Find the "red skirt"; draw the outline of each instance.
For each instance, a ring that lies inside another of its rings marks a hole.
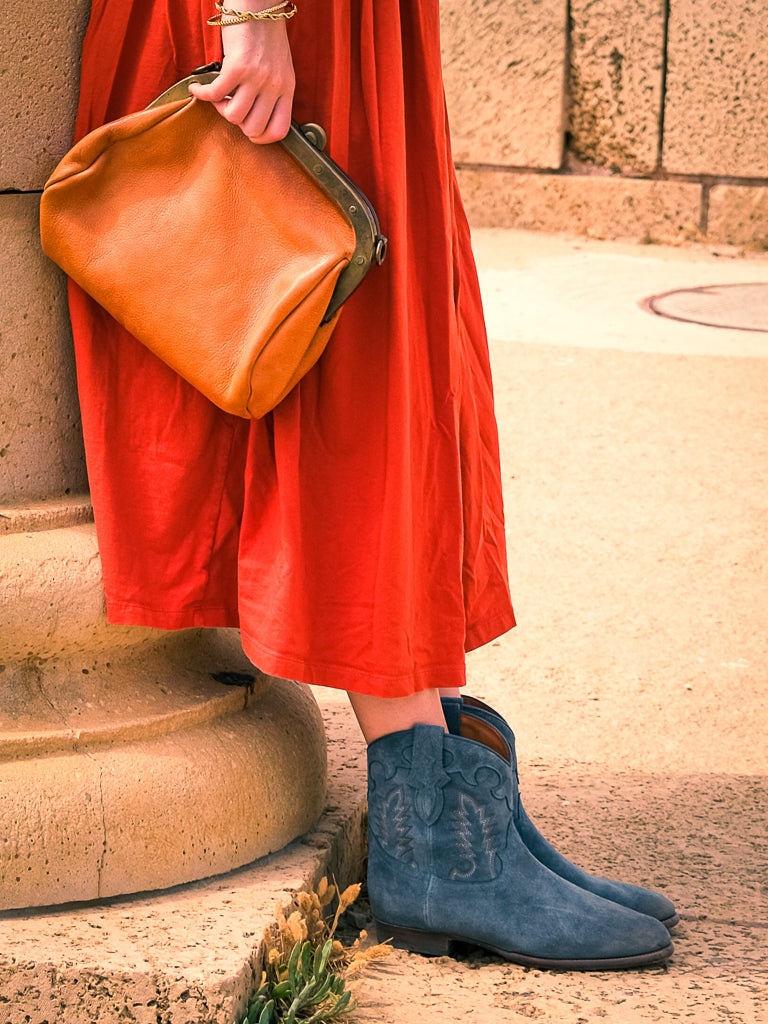
[[[327,0],[302,6],[289,26],[298,84],[293,116],[325,125],[330,153],[371,197],[391,246],[386,264],[374,269],[347,305],[323,358],[272,414],[251,422],[222,413],[160,362],[73,285],[70,296],[87,458],[110,622],[169,628],[238,626],[249,658],[268,674],[380,696],[400,697],[422,689],[464,684],[464,654],[515,625],[508,588],[498,445],[487,344],[469,233],[453,172],[441,77],[438,0]],[[77,135],[143,106],[179,77],[221,54],[219,30],[204,26],[214,7],[210,0],[94,0],[84,49]]]

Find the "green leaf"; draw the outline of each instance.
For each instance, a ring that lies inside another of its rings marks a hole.
[[[274,1000],[269,1000],[264,1007],[258,1020],[258,1024],[271,1024],[273,1017],[273,1012],[275,1008]]]
[[[312,1003],[316,1004],[320,1003],[328,997],[330,992],[333,976],[326,976],[325,980],[317,986],[312,999]]]
[[[327,968],[333,945],[333,940],[329,938],[322,947],[317,949],[314,960],[314,975],[318,978],[324,974]]]
[[[301,942],[296,942],[291,952],[288,965],[288,980],[292,994],[300,988],[300,981],[297,970],[302,947]]]
[[[280,999],[286,999],[291,997],[291,987],[289,981],[284,981],[275,985],[272,990],[272,995],[275,1000]]]
[[[346,1011],[350,1003],[352,994],[350,990],[346,990],[341,996],[333,1008],[333,1015],[339,1015],[345,1011]]]
[[[261,986],[257,994],[250,1001],[248,1005],[247,1016],[242,1024],[260,1024],[260,1020],[265,1005],[268,1001],[268,985]],[[265,1020],[265,1024],[269,1024],[268,1016]]]
[[[301,975],[305,983],[312,977],[312,950],[310,942],[306,941],[303,945],[301,950],[300,965]]]
[[[342,997],[331,1007],[326,1006],[321,1008],[309,1018],[304,1018],[300,1024],[326,1024],[342,1015],[348,1010],[351,997],[351,991],[345,991]]]
[[[351,990],[345,990],[336,1006],[336,1010],[342,1009],[347,1007],[350,1002],[352,994]]]
[[[312,998],[312,994],[316,986],[314,980],[310,979],[300,991],[294,1000],[294,1004],[297,1011],[307,1005],[312,1005],[310,1004],[315,1001]]]

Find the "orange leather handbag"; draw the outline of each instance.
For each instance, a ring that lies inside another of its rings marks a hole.
[[[319,358],[329,339],[342,305],[373,263],[382,262],[387,248],[370,202],[323,151],[325,133],[317,126],[293,126],[285,141],[255,146],[209,104],[190,97],[187,87],[190,81],[208,82],[217,74],[211,65],[168,90],[147,109],[101,127],[82,139],[62,160],[46,184],[41,201],[41,235],[44,251],[133,335],[220,408],[243,417],[261,417],[275,406]]]

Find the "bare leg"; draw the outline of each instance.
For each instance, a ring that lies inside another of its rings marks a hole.
[[[440,688],[439,692],[441,697],[448,698],[459,698],[462,693],[461,689],[457,687],[453,688]]]
[[[417,724],[439,725],[447,732],[445,720],[440,702],[441,691],[429,689],[401,698],[383,698],[349,692],[350,702],[366,741],[368,744],[386,734],[411,728]]]

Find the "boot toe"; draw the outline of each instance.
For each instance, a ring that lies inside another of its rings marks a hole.
[[[673,927],[679,920],[674,904],[660,893],[634,885],[618,882],[612,882],[606,891],[605,896],[639,913],[655,919],[668,929]],[[596,878],[596,881],[610,882],[609,880]],[[614,889],[615,893],[611,894]]]
[[[562,967],[572,969],[610,969],[654,963],[667,958],[673,950],[667,929],[658,920],[587,892],[561,879],[550,883],[550,896],[557,896],[557,905],[547,903],[523,925],[516,946],[545,966]]]
[[[521,804],[517,824],[519,833],[530,852],[543,864],[561,877],[589,892],[639,913],[655,919],[671,929],[679,920],[674,904],[660,893],[632,884],[590,874],[569,861],[544,839],[533,824]]]

